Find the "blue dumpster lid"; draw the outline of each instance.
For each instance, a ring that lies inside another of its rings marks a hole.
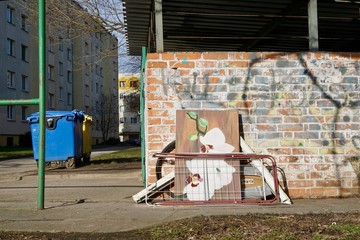
[[[46,111],[46,118],[49,118],[54,117],[52,118],[59,117],[72,117],[75,119],[80,119],[82,122],[84,119],[84,112],[78,110],[75,110],[71,111]],[[27,117],[27,121],[30,122],[38,121],[39,116],[39,112],[36,112]]]

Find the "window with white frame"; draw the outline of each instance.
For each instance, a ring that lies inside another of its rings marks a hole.
[[[7,37],[6,48],[6,53],[11,56],[15,56],[15,40],[8,38]]]
[[[14,20],[15,10],[14,8],[8,5],[6,11],[6,19],[8,23],[14,24]]]
[[[9,71],[7,71],[7,87],[10,88],[15,88],[15,72]]]
[[[126,81],[120,81],[119,85],[120,83],[120,88],[125,88],[126,86]]]
[[[14,120],[14,106],[10,105],[8,105],[7,108],[7,120]]]
[[[30,90],[28,88],[28,76],[24,75],[22,75],[21,82],[21,89],[22,91],[26,91]]]
[[[137,118],[131,118],[131,124],[136,124],[137,122]]]
[[[120,119],[120,123],[126,123],[126,117],[121,117]]]
[[[138,82],[136,81],[130,81],[130,87],[135,88],[139,87],[138,86]]]

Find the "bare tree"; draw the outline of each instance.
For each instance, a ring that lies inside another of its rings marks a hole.
[[[138,72],[140,67],[140,58],[136,56],[127,56],[125,28],[122,5],[121,1],[115,0],[74,0],[70,1],[58,0],[48,0],[46,4],[47,31],[49,35],[58,35],[61,33],[66,33],[65,41],[69,41],[75,38],[80,37],[87,33],[92,34],[98,34],[105,39],[109,37],[109,33],[116,36],[118,40],[118,45],[114,47],[119,49],[118,53],[120,72]],[[37,26],[37,9],[38,0],[32,0],[26,1],[20,0],[14,0],[20,5],[21,5],[28,10],[29,18],[29,24],[33,26]],[[109,48],[110,49],[103,49],[100,55],[96,52],[96,57],[100,60],[114,53],[113,49]],[[103,27],[99,29],[99,23]],[[82,56],[85,57],[92,57],[90,56]],[[95,22],[98,24],[92,24]],[[76,66],[80,67],[84,66]]]
[[[100,99],[99,106],[97,106],[96,111],[96,116],[97,114],[100,120],[100,129],[102,133],[103,142],[106,142],[108,140],[110,132],[115,131],[119,132],[118,131],[118,102],[117,96],[101,94]]]
[[[140,113],[140,94],[139,90],[135,90],[137,91],[130,91],[126,94],[124,96],[124,102],[126,107],[126,111],[137,112],[139,115]]]

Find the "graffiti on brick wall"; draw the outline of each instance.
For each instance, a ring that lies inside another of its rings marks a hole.
[[[211,68],[207,68],[206,64],[183,74],[179,64],[185,65],[189,61],[185,58],[175,63],[168,69],[163,69],[163,92],[166,96],[171,93],[176,95],[183,109],[195,107],[203,107],[198,104],[201,100],[209,106],[223,108],[237,108],[247,114],[260,115],[274,108],[293,109],[290,113],[297,114],[303,113],[305,107],[310,109],[312,116],[319,107],[328,108],[333,114],[334,124],[342,109],[347,109],[348,115],[343,116],[343,121],[350,121],[352,115],[351,110],[360,107],[360,101],[357,94],[360,88],[357,77],[350,77],[360,75],[360,65],[359,61],[351,62],[342,62],[334,64],[332,60],[307,61],[300,53],[297,60],[277,60],[272,68],[264,66],[267,61],[254,56],[247,68],[230,68],[225,60],[218,60]],[[333,126],[327,125],[329,131],[335,134]],[[350,76],[344,78],[344,74]],[[326,99],[322,103],[320,99]],[[274,54],[273,58],[278,57]],[[261,71],[258,69],[266,69]]]
[[[360,84],[359,80],[360,70],[360,62],[339,57],[339,59],[326,58],[313,60],[308,58],[307,54],[297,54],[296,58],[286,59],[277,53],[265,57],[254,54],[249,54],[250,59],[246,66],[235,67],[228,59],[222,59],[211,61],[198,61],[195,67],[187,67],[190,61],[185,58],[171,65],[169,69],[162,69],[163,95],[175,95],[183,109],[194,108],[235,108],[244,116],[247,124],[253,127],[260,123],[251,116],[270,116],[274,119],[280,115],[285,116],[296,116],[307,117],[315,133],[313,135],[304,128],[301,137],[310,141],[314,139],[321,140],[308,145],[315,144],[319,148],[329,149],[325,154],[331,153],[334,157],[335,165],[347,164],[350,162],[335,156],[344,154],[342,147],[348,147],[352,145],[355,150],[351,155],[360,155],[360,133],[356,124],[360,118]],[[263,138],[278,137],[276,130]],[[352,158],[352,162],[359,162],[360,157]],[[282,122],[274,122],[279,125]]]

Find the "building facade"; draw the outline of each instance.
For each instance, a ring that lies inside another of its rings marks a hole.
[[[46,82],[47,110],[61,110],[70,111],[74,109],[82,110],[93,117],[93,143],[99,143],[103,140],[99,122],[101,118],[96,106],[101,100],[101,95],[113,95],[117,100],[117,78],[118,72],[117,49],[117,39],[107,31],[103,26],[87,15],[85,10],[74,2],[67,2],[61,6],[64,11],[68,11],[70,16],[76,12],[81,13],[88,17],[77,18],[75,23],[67,23],[62,14],[55,15],[51,10],[47,16],[47,48],[46,55],[47,77]],[[30,99],[39,97],[38,64],[38,41],[37,12],[29,9],[38,9],[31,5],[35,1],[1,1],[0,6],[0,28],[2,32],[0,39],[0,78],[0,99]],[[38,106],[0,106],[0,146],[13,146],[22,145],[22,136],[29,132],[29,126],[25,118],[32,113],[38,111]],[[115,128],[110,135],[116,137],[119,131]]]
[[[139,78],[139,74],[124,74],[119,76],[119,137],[121,142],[129,141],[137,139],[140,139],[140,133],[139,96],[139,89],[140,83]]]

